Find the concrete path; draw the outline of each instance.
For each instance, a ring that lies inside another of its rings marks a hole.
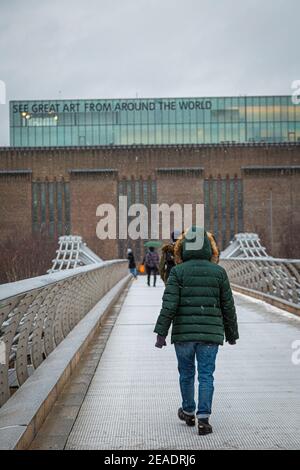
[[[168,346],[162,350],[154,348],[155,338],[153,328],[160,309],[163,285],[160,281],[156,288],[146,286],[144,276],[133,283],[123,305],[66,445],[67,449],[272,449],[300,449],[300,366],[292,363],[292,343],[300,337],[300,320],[288,314],[282,315],[278,309],[239,294],[235,296],[240,329],[240,340],[237,346],[226,345],[219,349],[215,378],[215,395],[211,422],[215,432],[208,436],[198,436],[195,428],[190,428],[178,420],[177,413],[180,402],[177,367],[174,349],[168,337]]]

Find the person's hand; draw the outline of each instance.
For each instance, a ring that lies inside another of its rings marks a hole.
[[[155,345],[155,347],[159,348],[163,348],[161,347],[166,346],[166,338],[164,336],[158,335],[157,334],[157,339]]]
[[[230,341],[228,341],[229,345],[235,345],[236,343],[236,341],[234,340]]]

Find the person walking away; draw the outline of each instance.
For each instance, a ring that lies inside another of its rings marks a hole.
[[[155,288],[156,284],[156,278],[158,271],[159,260],[159,256],[157,252],[155,251],[154,247],[149,247],[149,250],[146,255],[145,260],[145,264],[147,276],[147,282],[148,286],[150,286],[150,282],[151,274],[152,272],[154,278],[153,285]]]
[[[161,278],[166,285],[166,283],[168,278],[171,270],[174,265],[175,267],[175,262],[174,251],[175,243],[181,234],[181,232],[179,231],[173,231],[171,235],[171,242],[166,244],[162,247],[162,255],[160,259],[159,268],[159,273]]]
[[[128,265],[130,273],[133,275],[136,280],[137,278],[137,272],[135,259],[133,254],[132,249],[129,248],[127,251]]]
[[[193,227],[175,243],[174,253],[179,262],[171,271],[164,291],[161,311],[156,323],[154,331],[157,335],[157,340],[155,346],[161,348],[166,345],[166,337],[172,322],[171,341],[174,345],[178,363],[180,388],[182,397],[182,405],[178,411],[178,417],[190,426],[194,426],[196,405],[194,397],[195,359],[198,367],[198,406],[196,416],[198,420],[198,431],[199,435],[212,433],[212,427],[209,422],[211,412],[214,388],[214,374],[216,358],[219,346],[223,344],[224,338],[230,345],[234,345],[239,337],[237,319],[233,297],[227,274],[224,268],[212,261],[214,257],[212,246],[214,239],[210,240],[206,231],[198,227]],[[199,236],[203,236],[203,247],[193,249],[193,244],[197,239],[197,235],[192,240],[190,231]]]
[[[178,231],[174,231],[171,235],[171,243],[165,244],[162,248],[162,255],[160,259],[159,268],[159,273],[164,283],[166,284],[168,278],[171,270],[173,266],[182,262],[182,260],[178,256],[178,249],[177,252],[177,256],[175,256],[174,250],[176,241],[182,238],[183,232]],[[218,263],[219,259],[220,251],[217,245],[216,240],[212,232],[206,232],[210,243],[211,244],[212,254],[211,262]]]

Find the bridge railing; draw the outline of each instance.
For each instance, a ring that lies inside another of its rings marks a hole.
[[[54,273],[0,286],[0,407],[10,398],[11,387],[20,387],[29,376],[42,362],[61,342],[75,326],[110,289],[118,282],[128,274],[127,261],[121,260],[114,260]]]
[[[259,257],[257,258],[230,258],[220,259],[220,263],[226,270],[232,284],[266,294],[275,298],[280,299],[300,307],[300,260],[280,259],[265,257]]]

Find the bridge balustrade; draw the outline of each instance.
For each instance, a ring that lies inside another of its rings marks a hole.
[[[254,290],[271,296],[275,298],[281,299],[291,304],[297,304],[300,308],[300,260],[283,259],[279,259],[268,257],[247,258],[235,257],[220,259],[220,263],[226,270],[229,278],[232,284]]]
[[[121,260],[113,260],[68,270],[57,272],[0,286],[0,406],[4,404],[9,398],[13,389],[22,385],[30,375],[61,342],[78,323],[113,286],[128,274],[127,261]]]

